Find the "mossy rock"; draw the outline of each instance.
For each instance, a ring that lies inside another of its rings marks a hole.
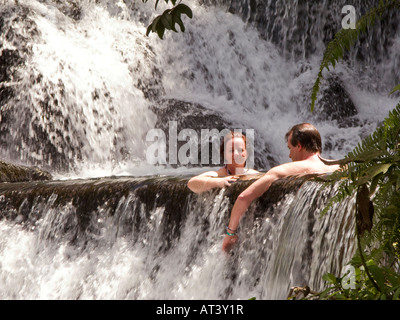
[[[24,181],[45,180],[51,180],[52,176],[49,172],[42,170],[36,167],[29,167],[17,165],[5,162],[0,160],[0,182],[20,182]]]

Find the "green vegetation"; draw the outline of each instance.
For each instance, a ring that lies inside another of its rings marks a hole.
[[[176,4],[177,0],[164,0],[168,5],[169,1],[174,7],[165,10],[161,15],[156,16],[152,22],[148,27],[146,33],[147,37],[151,32],[157,33],[160,39],[163,39],[164,34],[166,30],[171,30],[175,32],[178,32],[174,25],[178,24],[182,32],[184,32],[185,28],[182,20],[180,15],[185,14],[190,18],[194,17],[193,16],[192,10],[186,5],[180,2]],[[155,9],[157,9],[158,4],[160,0],[155,0]],[[145,3],[149,0],[141,0]]]
[[[356,227],[357,251],[350,263],[354,270],[352,286],[348,286],[346,280],[347,274],[340,277],[330,274],[323,276],[329,286],[322,292],[315,295],[322,299],[352,299],[356,300],[371,299],[399,299],[400,292],[400,153],[400,102],[390,113],[381,126],[361,143],[342,160],[338,161],[343,169],[330,176],[326,184],[339,184],[336,196],[332,198],[323,212],[325,214],[332,205],[343,200],[347,197],[355,197],[356,201],[355,211]],[[343,57],[345,51],[354,45],[359,36],[377,21],[387,11],[400,9],[400,0],[384,1],[360,18],[355,29],[341,29],[327,47],[321,64],[319,73],[312,92],[311,110],[313,111],[322,75],[322,71],[326,68],[329,72],[329,66],[335,67],[336,63]],[[400,90],[400,85],[396,85],[389,94]]]
[[[321,298],[372,299],[398,299],[400,292],[400,204],[400,152],[400,102],[380,127],[360,144],[341,161],[344,170],[335,173],[329,177],[329,183],[338,183],[338,190],[336,194],[330,201],[324,211],[326,213],[333,203],[339,202],[350,196],[356,196],[356,208],[355,212],[356,226],[357,252],[350,263],[356,270],[355,288],[347,289],[342,284],[345,275],[340,278],[328,273],[324,278],[331,286],[321,294]]]

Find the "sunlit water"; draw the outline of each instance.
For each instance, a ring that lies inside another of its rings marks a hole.
[[[3,25],[13,30],[8,37],[1,33],[2,50],[17,50],[25,60],[22,65],[17,66],[15,76],[1,85],[15,88],[15,94],[1,110],[12,114],[17,121],[6,129],[10,131],[9,145],[1,148],[3,159],[52,168],[53,178],[62,180],[110,176],[192,175],[206,168],[155,166],[146,162],[146,133],[155,127],[157,117],[150,107],[164,99],[175,99],[199,104],[239,128],[256,130],[256,145],[263,150],[262,157],[272,155],[277,163],[288,161],[288,153],[283,136],[292,125],[305,121],[313,121],[320,131],[325,145],[324,158],[340,158],[353,149],[366,135],[370,134],[396,104],[396,99],[387,96],[390,89],[373,88],[374,79],[358,65],[338,64],[334,72],[342,81],[358,111],[356,125],[341,128],[335,120],[322,120],[309,113],[309,91],[317,74],[323,47],[320,42],[310,56],[289,57],[282,47],[264,37],[251,25],[222,8],[201,6],[195,1],[187,1],[194,13],[193,20],[185,19],[186,33],[167,33],[163,41],[154,34],[145,35],[147,25],[154,14],[152,2],[127,4],[122,1],[80,1],[80,19],[65,15],[53,1],[19,1],[28,19],[14,21],[21,13],[14,1],[2,1]],[[322,286],[321,275],[330,270],[338,271],[352,253],[350,212],[351,202],[343,204],[324,219],[317,218],[323,204],[316,187],[304,185],[297,194],[286,197],[272,215],[254,216],[250,210],[247,222],[247,233],[234,258],[221,256],[220,246],[230,209],[223,191],[204,196],[191,195],[185,205],[187,218],[180,231],[180,237],[167,252],[160,254],[157,249],[163,242],[158,231],[162,228],[163,207],[155,208],[144,220],[136,242],[117,233],[118,218],[132,215],[132,209],[143,205],[133,194],[120,200],[116,216],[102,215],[107,209],[99,208],[94,226],[99,229],[98,238],[85,244],[70,244],[60,232],[76,209],[72,203],[59,207],[52,205],[53,198],[37,199],[37,205],[30,208],[31,213],[41,211],[43,218],[35,230],[24,229],[19,223],[0,221],[0,297],[4,299],[245,299],[255,296],[260,299],[284,299],[290,286],[309,284],[316,290]],[[397,79],[399,38],[395,36],[386,57],[369,65],[385,69],[383,82],[392,83]],[[68,169],[59,170],[58,160],[67,165]],[[345,226],[343,233],[337,233],[337,226]],[[267,163],[261,170],[266,170],[275,163]],[[323,28],[316,24],[317,33]],[[51,150],[56,156],[49,156]]]
[[[354,204],[351,200],[335,207],[324,218],[320,214],[326,200],[331,194],[329,189],[321,190],[320,185],[314,182],[307,182],[298,191],[294,189],[273,204],[266,207],[253,205],[242,222],[239,234],[239,241],[232,256],[223,254],[221,250],[224,228],[230,212],[230,192],[222,190],[198,196],[183,190],[184,185],[159,189],[149,206],[135,188],[127,195],[111,198],[87,214],[78,211],[83,209],[73,202],[87,201],[74,195],[70,201],[56,202],[64,196],[56,191],[49,195],[36,196],[30,206],[24,201],[14,214],[17,218],[0,221],[1,238],[0,243],[0,298],[5,299],[227,299],[285,299],[291,286],[308,285],[316,291],[323,288],[322,275],[327,272],[340,273],[343,265],[347,263],[354,250],[352,209]],[[90,219],[82,231],[82,214]],[[2,208],[7,207],[7,196],[0,199]],[[112,200],[118,201],[114,210],[109,204]],[[1,191],[11,190],[13,186],[4,186]],[[179,198],[181,192],[188,195],[184,200]],[[172,210],[168,198],[175,204]],[[33,187],[26,186],[25,193]],[[165,203],[158,201],[159,196]]]
[[[290,44],[290,23],[284,19],[275,17],[277,26],[284,25],[286,34],[280,46],[263,39],[256,30],[237,16],[226,12],[223,8],[200,6],[194,1],[188,1],[196,16],[191,20],[185,16],[186,33],[167,32],[163,41],[154,34],[145,37],[146,26],[154,14],[153,4],[125,4],[121,1],[100,1],[97,5],[90,1],[79,1],[80,15],[76,21],[56,8],[60,8],[67,12],[68,5],[57,5],[49,1],[18,1],[28,12],[26,21],[14,22],[20,12],[10,11],[17,5],[12,1],[5,1],[5,27],[13,31],[6,38],[3,34],[3,48],[16,50],[27,59],[22,66],[18,66],[15,78],[2,85],[14,87],[17,93],[5,108],[13,109],[17,123],[9,128],[12,132],[15,153],[10,154],[9,147],[3,150],[4,155],[20,162],[53,167],[54,174],[58,173],[58,158],[69,167],[60,174],[71,175],[148,174],[158,174],[164,167],[149,165],[145,158],[149,144],[145,135],[155,126],[156,116],[149,108],[163,99],[175,99],[199,104],[217,114],[238,129],[254,129],[255,143],[263,158],[274,157],[273,164],[265,160],[262,170],[289,160],[283,136],[292,125],[304,121],[314,122],[322,134],[326,158],[341,158],[376,128],[396,103],[396,99],[387,96],[392,87],[381,90],[369,90],[377,82],[394,83],[399,76],[396,72],[399,38],[393,37],[386,57],[362,63],[364,69],[360,72],[358,67],[340,63],[333,73],[338,75],[358,110],[357,123],[352,126],[339,126],[337,121],[317,119],[309,110],[310,90],[314,82],[322,55],[321,34],[323,26],[316,18],[315,33],[316,52],[306,57],[287,58],[284,52]],[[372,78],[368,70],[377,66],[391,72],[382,72],[387,78]],[[277,2],[295,19],[296,5]],[[340,19],[339,6],[318,10],[325,15],[331,10]],[[50,151],[58,156],[49,156]]]

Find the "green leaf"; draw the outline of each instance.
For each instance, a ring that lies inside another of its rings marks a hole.
[[[400,288],[398,288],[394,294],[393,296],[393,300],[398,300],[400,296]]]
[[[160,39],[163,39],[163,34],[164,36],[165,29],[164,25],[160,24],[159,25],[157,28],[157,33]]]
[[[157,32],[157,27],[158,23],[161,18],[161,15],[158,16],[153,20],[152,25],[152,32]]]
[[[146,36],[148,36],[152,30],[152,24],[148,26],[146,32]]]
[[[398,84],[398,85],[394,87],[391,91],[389,95],[390,95],[397,91],[400,91],[400,84]]]
[[[400,188],[400,175],[399,175],[396,182],[396,190],[399,190]]]
[[[161,21],[165,28],[170,30],[174,28],[175,29],[173,26],[173,20],[171,14],[168,12],[170,12],[169,8],[168,10],[165,10],[163,14],[161,16]]]
[[[352,162],[368,162],[372,160],[374,160],[387,154],[387,150],[383,150],[377,149],[375,145],[371,144],[367,149],[363,150],[360,152],[358,152],[357,148],[346,157],[345,160],[347,160],[347,163]]]
[[[400,289],[400,278],[398,274],[394,272],[389,272],[387,276],[387,278],[392,286],[392,290]]]
[[[182,32],[184,32],[185,28],[181,18],[181,14],[186,14],[190,18],[194,17],[192,11],[187,5],[180,3],[171,9],[167,9],[160,15],[156,17],[153,21],[150,26],[147,27],[146,32],[146,37],[152,32],[157,33],[162,40],[165,32],[165,29],[169,30],[173,30],[174,32],[178,32],[175,27],[175,24],[178,23]],[[174,6],[177,1],[174,0],[171,0],[171,2]],[[159,0],[157,0],[156,5],[157,7]],[[165,0],[167,4],[169,0]],[[142,0],[147,1],[148,0]]]
[[[382,176],[382,174],[379,174],[377,175],[372,179],[370,187],[370,195],[372,195],[375,191],[378,185],[379,181]]]
[[[328,287],[323,290],[323,291],[318,293],[318,296],[322,299],[326,299],[326,298],[335,294],[336,294],[336,291],[334,291],[334,293],[331,292],[334,290],[337,290],[336,286],[332,286],[334,287]]]
[[[325,273],[327,274],[324,274],[322,278],[326,281],[333,284],[337,285],[338,284],[338,280],[334,275],[330,273]]]
[[[177,12],[186,14],[189,18],[192,18],[193,16],[192,10],[186,5],[181,3],[172,9],[173,10]]]
[[[372,265],[368,267],[368,268],[374,279],[381,290],[384,288],[384,284],[385,278],[383,272],[383,270],[379,267],[375,265]]]
[[[186,31],[185,30],[184,24],[183,23],[179,15],[174,15],[173,17],[173,21],[174,25],[175,23],[179,23],[177,24],[179,25],[182,32]]]
[[[358,185],[362,185],[368,182],[377,176],[382,173],[385,174],[388,170],[393,164],[392,163],[386,164],[387,163],[383,164],[379,164],[372,167],[367,170],[365,175],[358,180],[357,183]]]

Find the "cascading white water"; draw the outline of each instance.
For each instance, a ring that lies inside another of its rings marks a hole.
[[[64,197],[58,190],[47,196],[45,191],[32,199],[27,190],[36,190],[31,186],[25,186],[20,194],[30,199],[30,205],[24,200],[17,209],[15,222],[2,220],[0,224],[0,299],[166,299],[239,299],[244,300],[254,297],[258,299],[285,299],[291,286],[308,286],[317,291],[323,288],[322,275],[327,272],[340,273],[342,266],[348,262],[354,251],[354,238],[353,201],[348,201],[335,207],[322,218],[319,213],[333,190],[321,188],[320,183],[306,181],[300,188],[292,187],[279,192],[285,196],[266,207],[253,205],[241,224],[240,239],[233,256],[222,254],[221,249],[224,228],[231,208],[229,190],[220,190],[202,195],[196,195],[184,190],[188,195],[183,201],[178,199],[184,185],[174,187],[172,182],[167,189],[157,191],[154,201],[147,203],[140,195],[140,191],[133,189],[128,194],[112,199],[118,202],[114,210],[107,201],[99,205],[95,211],[85,213],[89,220],[82,234],[80,230],[83,218],[78,212],[79,202],[88,201],[75,196],[68,200],[56,202]],[[7,192],[0,199],[3,214],[11,195]],[[172,210],[167,208],[165,200],[157,202],[157,198],[169,199],[179,204]],[[13,189],[12,185],[2,187],[2,192]],[[179,206],[179,217],[172,218],[176,211]],[[25,218],[30,224],[21,223]]]
[[[277,163],[289,161],[283,138],[288,128],[299,122],[312,120],[320,130],[325,147],[324,158],[341,158],[363,138],[371,133],[396,102],[378,87],[371,91],[364,84],[373,85],[374,80],[351,65],[339,64],[335,70],[358,111],[356,125],[339,127],[337,120],[319,119],[308,111],[309,91],[316,76],[322,53],[319,46],[311,55],[288,59],[282,48],[238,17],[221,8],[200,6],[197,1],[186,1],[194,11],[194,20],[185,19],[186,33],[168,33],[163,41],[154,35],[144,36],[153,11],[153,3],[121,1],[79,1],[79,17],[68,16],[57,1],[2,0],[1,52],[18,51],[23,63],[14,65],[14,76],[1,83],[2,88],[14,88],[14,94],[1,109],[2,120],[10,118],[11,125],[0,128],[7,137],[1,144],[2,158],[54,168],[55,178],[86,177],[117,175],[189,174],[194,171],[184,168],[175,169],[151,166],[146,161],[146,133],[155,126],[157,117],[149,107],[165,99],[175,99],[199,104],[239,128],[255,130],[257,145],[266,159],[271,154]],[[99,207],[90,224],[97,236],[84,244],[72,245],[67,230],[79,223],[73,219],[76,208],[72,203],[54,207],[55,196],[38,200],[27,212],[33,217],[40,212],[42,216],[35,230],[29,231],[10,221],[0,221],[0,298],[7,299],[246,299],[254,296],[260,299],[284,299],[290,286],[307,284],[316,290],[321,288],[321,275],[328,271],[339,271],[353,251],[351,236],[351,201],[335,208],[323,219],[317,218],[323,203],[320,192],[312,185],[305,184],[298,193],[289,195],[271,212],[262,215],[250,210],[242,227],[241,243],[235,256],[222,258],[220,250],[223,230],[230,212],[224,190],[205,196],[190,195],[185,205],[187,218],[180,231],[180,237],[170,250],[162,254],[158,251],[165,241],[161,237],[165,207],[155,207],[146,217],[143,204],[132,194],[119,200],[116,214],[109,216],[107,207]],[[140,212],[143,225],[134,243],[118,233],[135,210]],[[399,35],[390,46],[389,59],[381,61],[379,67],[390,69],[398,63]],[[396,79],[396,71],[391,71],[387,78]],[[58,172],[57,162],[68,166]],[[280,1],[281,9],[291,5]],[[264,169],[273,164],[266,161]],[[336,226],[344,227],[339,234]]]
[[[22,137],[25,133],[35,138],[36,133],[33,128],[35,124],[48,134],[47,139],[56,147],[58,152],[66,157],[71,165],[80,160],[85,168],[98,164],[110,167],[112,163],[121,159],[117,157],[122,148],[130,153],[130,160],[134,163],[139,159],[143,159],[145,134],[154,124],[154,119],[142,92],[135,86],[137,81],[151,70],[147,60],[151,60],[151,51],[146,48],[147,40],[143,35],[143,25],[130,21],[125,21],[113,16],[104,8],[88,3],[83,6],[82,18],[78,23],[61,13],[51,2],[28,1],[18,3],[29,10],[28,14],[39,37],[27,40],[26,46],[30,46],[32,53],[27,59],[24,66],[20,68],[16,102],[12,107],[17,110],[16,119],[24,119],[24,115],[28,111],[32,113],[28,131],[19,133]],[[45,150],[39,150],[35,156],[29,145],[21,145],[21,161],[28,158],[27,153],[38,161],[43,160]],[[4,42],[4,47],[15,46],[15,38]],[[11,0],[8,5],[13,6]],[[11,15],[10,20],[16,17]]]
[[[159,174],[160,168],[146,163],[146,133],[155,126],[156,116],[148,107],[161,99],[172,98],[199,104],[241,129],[255,129],[255,142],[263,158],[273,155],[273,163],[264,160],[262,169],[289,160],[283,137],[288,128],[298,122],[313,121],[322,134],[326,158],[341,158],[358,144],[363,136],[370,134],[396,103],[395,99],[388,98],[389,87],[382,91],[365,90],[366,83],[373,84],[376,80],[367,72],[359,72],[357,67],[339,64],[334,72],[343,83],[358,112],[355,117],[360,121],[354,125],[344,126],[326,117],[322,120],[309,112],[309,93],[317,73],[322,51],[323,23],[316,18],[314,27],[307,26],[307,33],[315,29],[317,48],[310,56],[286,59],[284,48],[292,43],[290,27],[279,15],[281,11],[298,20],[296,5],[278,1],[274,12],[264,12],[274,16],[277,26],[284,28],[283,47],[262,38],[257,30],[221,8],[201,6],[195,1],[188,2],[195,14],[193,20],[185,19],[186,33],[167,33],[163,41],[153,34],[146,38],[145,29],[153,14],[153,4],[148,4],[118,1],[76,1],[80,15],[76,19],[65,14],[66,10],[51,1],[19,1],[17,5],[11,0],[5,2],[4,16],[5,26],[2,49],[14,49],[27,58],[23,65],[16,67],[18,76],[2,85],[16,88],[16,95],[3,109],[14,109],[16,121],[6,129],[12,132],[8,147],[3,149],[4,156],[25,163],[53,167],[57,175],[56,159],[67,165],[61,173],[81,176],[117,174]],[[396,70],[398,35],[389,47],[389,58],[382,58],[379,66]],[[316,14],[329,15],[340,18],[339,5],[324,9],[319,8]],[[24,23],[13,21],[20,13],[11,10],[19,6],[27,9]],[[388,73],[385,83],[394,82],[399,75],[395,72]],[[10,144],[17,144],[15,153],[10,153]]]

